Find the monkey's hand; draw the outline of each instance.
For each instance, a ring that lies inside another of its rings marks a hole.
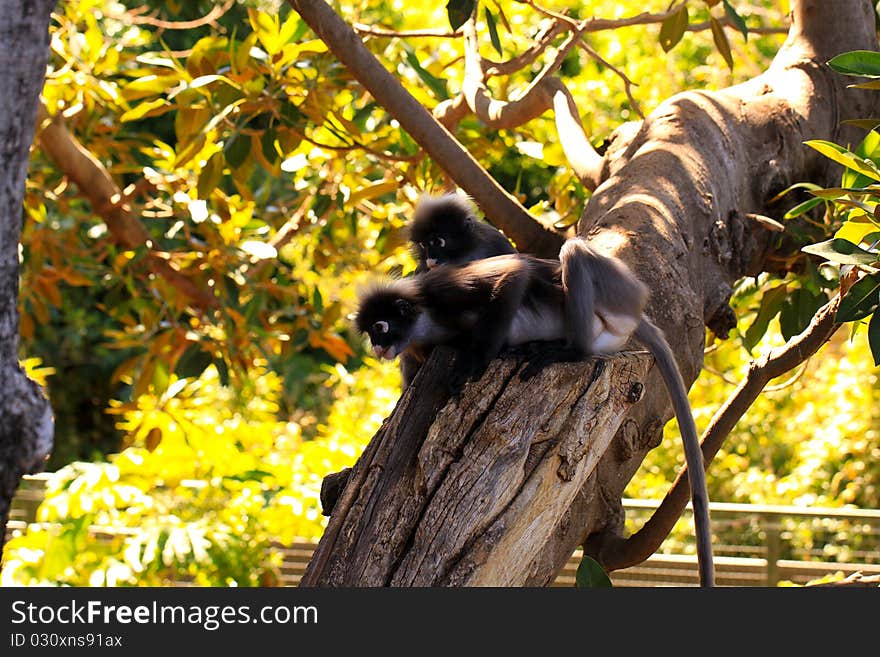
[[[448,384],[450,395],[455,398],[459,398],[464,387],[467,382],[473,380],[479,380],[484,373],[489,363],[485,358],[464,351],[458,353]]]
[[[558,362],[576,362],[584,359],[583,354],[577,349],[562,341],[546,342],[528,343],[534,351],[526,354],[528,363],[518,376],[524,382],[533,378],[549,365]]]

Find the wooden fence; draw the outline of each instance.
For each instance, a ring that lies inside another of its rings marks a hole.
[[[774,586],[782,582],[802,584],[830,575],[839,573],[845,576],[858,572],[868,575],[880,575],[880,511],[871,510],[818,508],[712,503],[710,507],[713,522],[716,578],[718,586]],[[696,586],[698,582],[696,558],[693,554],[682,554],[683,547],[672,538],[645,562],[634,567],[612,573],[611,578],[614,586]],[[33,519],[43,494],[41,477],[25,479],[14,501],[7,530],[11,535],[24,530]],[[298,583],[317,544],[309,541],[298,541],[286,546],[276,545],[283,558],[280,575],[282,584],[292,586]],[[644,500],[624,500],[627,517],[638,527],[659,502]],[[581,553],[578,549],[554,581],[553,586],[573,586]],[[95,528],[94,533],[98,539],[111,530]],[[689,510],[680,522],[690,523]]]

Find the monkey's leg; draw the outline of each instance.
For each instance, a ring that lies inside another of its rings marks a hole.
[[[513,320],[522,303],[529,280],[529,271],[519,270],[507,274],[496,286],[494,295],[482,311],[480,316],[470,332],[469,345],[457,356],[454,371],[450,381],[450,388],[454,395],[458,394],[468,380],[477,379],[483,374],[491,361],[500,354],[508,337]]]
[[[525,381],[531,379],[551,364],[561,362],[575,362],[584,360],[585,356],[580,350],[564,341],[559,341],[527,343],[534,346],[532,354],[527,357],[528,365],[519,373],[519,379]]]
[[[320,501],[322,509],[322,515],[326,516],[330,516],[351,475],[352,468],[346,468],[341,471],[327,475],[322,482],[320,493]]]

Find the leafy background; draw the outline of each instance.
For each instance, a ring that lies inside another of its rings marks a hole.
[[[31,374],[47,385],[56,414],[56,442],[45,499],[34,523],[6,546],[3,584],[158,585],[184,580],[206,585],[270,585],[278,581],[279,545],[320,536],[324,525],[317,496],[323,476],[352,464],[398,398],[400,381],[395,365],[373,361],[349,322],[358,288],[378,275],[407,273],[414,265],[403,244],[403,229],[419,194],[444,188],[444,175],[354,80],[285,3],[225,2],[226,12],[212,24],[179,30],[160,21],[195,21],[215,7],[213,2],[74,0],[59,4],[52,22],[51,61],[43,96],[47,112],[109,172],[149,234],[151,244],[125,249],[114,236],[115,227],[38,143],[32,152],[22,239],[21,314],[22,360]],[[878,384],[868,337],[871,314],[862,312],[817,358],[767,391],[740,422],[709,472],[712,500],[878,508],[880,468]],[[764,69],[785,35],[755,29],[784,23],[787,2],[692,2],[661,26],[636,26],[591,34],[590,45],[635,82],[630,100],[617,73],[575,49],[561,68],[589,135],[598,147],[618,125],[650,111],[680,89],[716,89],[750,78]],[[840,187],[868,191],[825,193],[805,181],[779,199],[788,226],[779,251],[790,254],[784,272],[741,281],[734,301],[740,324],[725,342],[707,334],[706,369],[690,393],[699,428],[704,426],[756,357],[799,331],[853,266],[873,277],[871,262],[848,266],[831,244],[808,255],[799,249],[837,236],[872,254],[877,168],[847,171]],[[493,176],[544,221],[564,225],[575,221],[588,194],[567,168],[551,119],[545,116],[513,130],[488,130],[472,117],[460,123],[455,134]],[[459,39],[369,37],[367,46],[429,109],[458,92],[463,65]],[[485,2],[478,27],[485,55],[508,58],[526,48],[541,18],[524,3]],[[446,6],[370,0],[332,5],[350,22],[396,30],[450,27]],[[682,463],[675,422],[627,489],[629,497],[661,498]],[[668,9],[668,1],[610,2],[545,3],[576,16],[618,17]],[[216,308],[201,307],[149,268],[150,248],[218,302]],[[492,81],[500,98],[523,87],[536,70]],[[880,136],[873,134],[853,152],[873,164],[880,155]],[[690,532],[682,526],[663,549],[691,551]],[[731,13],[751,28],[748,37],[718,21]],[[710,29],[685,31],[683,26],[703,21]],[[114,529],[97,541],[94,526]],[[792,540],[812,542],[809,532]]]

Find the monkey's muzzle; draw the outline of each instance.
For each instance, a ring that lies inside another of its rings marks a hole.
[[[396,355],[396,351],[393,345],[389,345],[388,347],[383,347],[379,345],[373,345],[373,352],[378,358],[392,360]]]

